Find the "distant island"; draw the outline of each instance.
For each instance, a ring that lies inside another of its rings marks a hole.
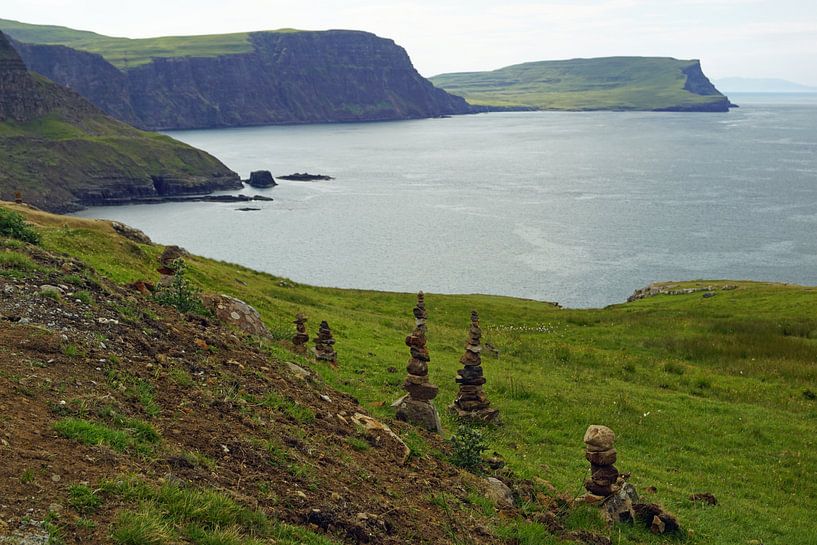
[[[118,120],[149,130],[203,128],[278,124],[416,119],[472,112],[472,108],[462,99],[433,86],[415,70],[405,50],[391,41],[366,32],[342,30],[318,31],[284,30],[213,35],[136,39],[118,38],[66,28],[0,20],[0,30],[9,35],[28,68],[72,89]]]
[[[817,87],[809,86],[782,79],[772,78],[756,78],[734,77],[719,78],[714,82],[718,87],[726,92],[784,93],[817,93]]]
[[[652,57],[610,57],[602,58],[532,62],[510,66],[493,71],[443,74],[430,78],[433,83],[449,92],[464,97],[474,107],[517,109],[586,111],[591,110],[625,110],[727,112],[732,105],[727,97],[720,93],[704,74],[699,61]]]

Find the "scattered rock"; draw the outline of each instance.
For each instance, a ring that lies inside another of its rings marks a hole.
[[[142,231],[121,223],[113,221],[111,222],[111,226],[116,233],[134,242],[145,244],[152,244],[152,240]]]
[[[663,510],[663,508],[656,504],[635,503],[633,507],[636,514],[636,519],[646,525],[654,533],[667,534],[678,532],[680,529],[677,519],[672,515]]]
[[[44,284],[45,285],[41,285],[39,291],[40,295],[48,297],[58,297],[62,296],[63,290],[56,286]]]
[[[485,496],[499,509],[510,509],[514,507],[514,499],[512,491],[505,483],[494,477],[489,477],[485,479],[486,487]]]
[[[398,453],[397,451],[394,456],[398,459],[401,466],[407,462],[410,456],[411,452],[409,448],[401,438],[391,430],[388,426],[377,420],[369,416],[360,413],[356,413],[350,418],[354,423],[362,427],[368,432],[378,434],[383,434],[397,444]]]
[[[232,325],[240,330],[250,334],[264,337],[271,338],[271,334],[267,328],[262,322],[260,314],[250,305],[238,299],[226,295],[207,294],[202,296],[202,301],[205,307],[213,313],[217,319],[224,323]]]
[[[292,373],[297,377],[301,379],[306,380],[311,377],[311,373],[307,370],[291,362],[287,362],[287,366]]]

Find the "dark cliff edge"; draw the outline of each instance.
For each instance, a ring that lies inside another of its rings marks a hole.
[[[141,131],[108,116],[77,94],[27,70],[21,59],[4,35],[0,32],[0,199],[12,200],[17,192],[29,203],[49,211],[64,212],[76,210],[84,206],[126,202],[145,198],[210,193],[217,190],[233,189],[242,187],[239,176],[209,154],[163,135]]]
[[[155,57],[146,63],[122,71],[100,55],[60,45],[43,45],[14,42],[28,68],[74,90],[110,115],[144,129],[181,129],[280,124],[397,120],[424,118],[473,112],[465,100],[435,87],[415,70],[406,51],[391,40],[360,31],[331,30],[317,32],[258,32],[249,34],[250,52],[212,56]]]
[[[721,94],[720,92],[704,73],[701,66],[700,61],[694,61],[692,64],[682,70],[686,78],[684,90],[696,95],[711,97],[719,97],[711,102],[702,104],[684,104],[666,108],[658,108],[654,111],[701,112],[728,112],[730,108],[735,107],[726,96]]]

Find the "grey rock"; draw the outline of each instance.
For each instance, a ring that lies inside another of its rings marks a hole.
[[[396,417],[400,420],[422,427],[429,431],[436,433],[442,433],[442,427],[439,415],[435,407],[431,404],[427,402],[414,400],[407,396],[400,404],[397,410]]]
[[[498,509],[509,509],[514,507],[514,498],[511,489],[504,483],[498,479],[493,477],[490,477],[485,480],[486,484],[486,490],[485,495]]]

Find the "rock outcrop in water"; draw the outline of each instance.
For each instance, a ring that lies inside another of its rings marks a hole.
[[[471,112],[465,100],[435,87],[415,70],[405,50],[391,41],[366,32],[342,30],[325,31],[257,32],[246,34],[246,51],[204,56],[156,56],[139,65],[115,66],[105,58],[104,44],[99,54],[54,44],[19,43],[15,44],[29,68],[71,88],[114,117],[142,128],[155,129],[200,128],[295,123],[340,122],[422,118]],[[23,37],[32,40],[32,32]]]
[[[166,136],[140,131],[107,116],[80,96],[28,71],[19,56],[4,35],[0,35],[0,199],[13,200],[18,192],[26,202],[50,211],[70,211],[87,205],[129,202],[133,200],[196,194],[241,187],[238,176],[212,156]]]
[[[255,171],[251,172],[250,177],[246,182],[251,186],[257,188],[267,188],[276,186],[277,184],[275,180],[269,171],[264,170],[260,171]]]

